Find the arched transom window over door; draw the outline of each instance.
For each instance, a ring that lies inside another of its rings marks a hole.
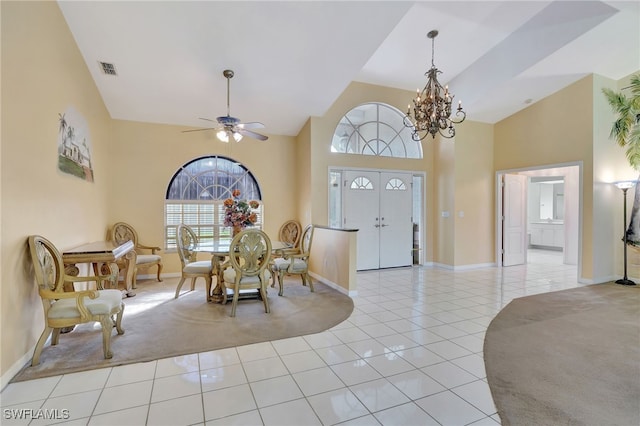
[[[176,234],[178,225],[184,223],[192,228],[201,242],[211,242],[214,238],[225,237],[230,237],[232,230],[224,225],[224,200],[232,197],[232,190],[240,190],[240,199],[261,201],[259,207],[254,210],[258,218],[255,227],[262,228],[264,210],[259,185],[252,173],[243,165],[226,157],[216,156],[208,156],[195,159],[181,166],[172,177],[167,189],[165,203],[165,243],[167,249],[176,249]]]
[[[419,159],[423,158],[422,147],[419,141],[412,140],[412,128],[404,126],[406,115],[395,107],[381,103],[367,103],[355,107],[342,117],[333,134],[331,152],[403,158],[412,158]]]

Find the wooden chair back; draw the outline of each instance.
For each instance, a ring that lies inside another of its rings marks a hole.
[[[286,243],[291,244],[291,248],[297,248],[299,244],[302,232],[301,224],[295,220],[287,220],[281,227],[279,231],[279,240]]]
[[[185,224],[180,224],[177,229],[177,240],[178,252],[183,268],[190,263],[196,261],[197,253],[195,249],[198,244],[198,238],[192,228]]]

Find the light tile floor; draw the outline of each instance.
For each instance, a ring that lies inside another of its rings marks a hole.
[[[346,321],[322,333],[160,360],[10,384],[0,395],[2,408],[1,425],[23,424],[38,425],[58,423],[77,425],[284,425],[497,425],[499,421],[486,380],[482,351],[485,330],[497,312],[514,298],[578,286],[575,266],[562,265],[562,253],[530,250],[528,264],[500,269],[493,267],[461,271],[424,267],[358,272],[358,296],[354,298],[355,310]],[[59,419],[16,419],[21,412],[23,416],[53,416]]]

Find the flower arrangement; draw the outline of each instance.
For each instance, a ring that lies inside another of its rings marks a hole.
[[[228,198],[224,201],[225,211],[224,225],[229,226],[234,228],[234,233],[248,226],[254,225],[257,220],[257,214],[253,210],[259,207],[259,202],[254,200],[249,201],[240,199],[241,190],[236,189],[232,191],[232,198]]]

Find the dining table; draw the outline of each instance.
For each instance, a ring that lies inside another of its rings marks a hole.
[[[233,297],[233,290],[226,287],[224,283],[224,279],[223,275],[224,271],[222,267],[229,255],[230,246],[232,238],[226,237],[222,237],[199,242],[195,247],[194,251],[211,254],[212,272],[212,276],[216,276],[216,284],[211,295],[207,295],[209,300],[215,303],[225,303]],[[272,253],[290,248],[292,244],[280,241],[271,240],[272,246]],[[259,290],[240,290],[239,299],[259,297]]]

